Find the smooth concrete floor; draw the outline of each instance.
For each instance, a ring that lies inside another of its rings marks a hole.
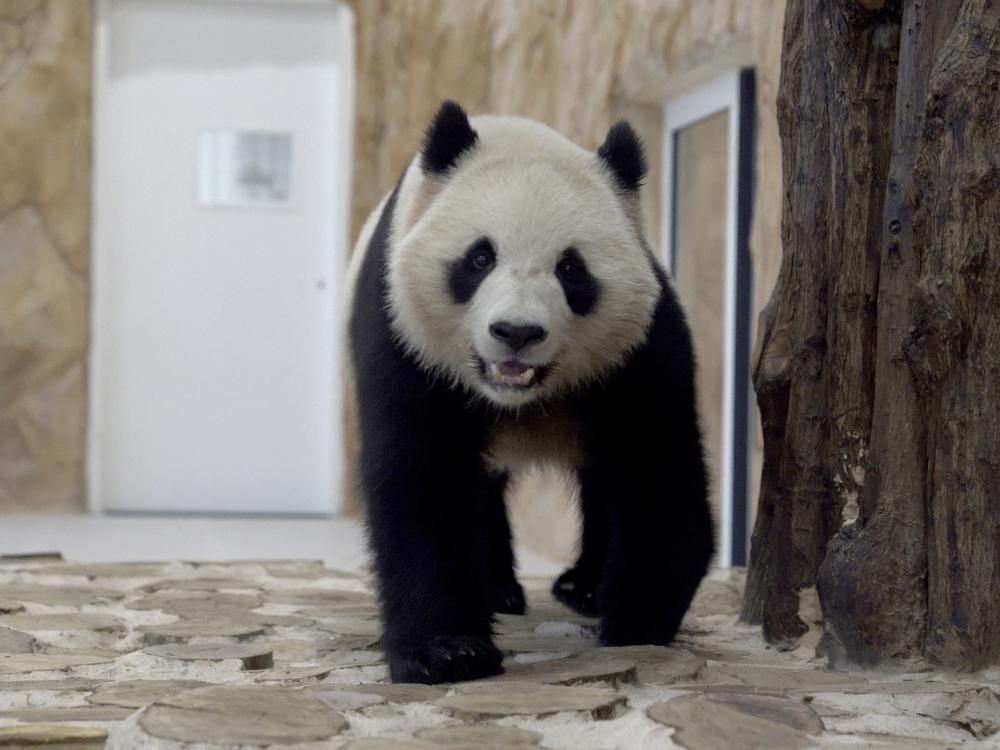
[[[367,560],[363,528],[356,520],[339,518],[130,516],[87,514],[0,514],[0,555],[59,552],[68,560],[83,562],[106,562],[164,560],[185,560],[310,559],[321,560],[329,567],[347,570],[358,570]],[[557,575],[564,566],[524,550],[518,550],[519,572],[526,575]]]

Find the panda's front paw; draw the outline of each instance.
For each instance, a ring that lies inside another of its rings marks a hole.
[[[503,672],[502,654],[489,640],[470,636],[438,636],[419,646],[391,650],[388,655],[390,678],[394,683],[412,683],[433,684],[463,681],[496,675]]]
[[[523,589],[517,581],[513,580],[497,586],[494,590],[492,608],[495,613],[523,615],[526,609],[526,603]]]
[[[597,593],[598,581],[596,576],[586,574],[577,566],[566,571],[557,578],[552,589],[553,596],[559,601],[580,614],[590,617],[599,617],[600,611],[597,602]]]

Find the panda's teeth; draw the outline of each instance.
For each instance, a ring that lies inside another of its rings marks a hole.
[[[529,386],[534,382],[537,371],[536,367],[530,367],[521,372],[517,373],[505,372],[501,363],[490,362],[489,365],[489,377],[495,383],[503,385],[519,387],[525,387]]]

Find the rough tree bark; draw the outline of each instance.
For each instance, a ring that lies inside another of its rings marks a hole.
[[[974,668],[1000,659],[1000,255],[1000,3],[995,0],[824,0],[788,0],[778,112],[784,151],[783,264],[773,297],[762,316],[754,376],[765,436],[765,461],[743,615],[749,621],[763,623],[765,638],[780,644],[792,643],[807,628],[798,615],[800,592],[818,584],[828,654],[834,662],[876,663],[886,659],[924,658],[950,666]]]

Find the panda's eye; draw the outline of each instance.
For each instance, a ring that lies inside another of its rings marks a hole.
[[[562,277],[568,279],[572,279],[576,273],[578,267],[572,261],[564,260],[559,263],[557,267],[557,273]]]
[[[562,255],[556,265],[556,275],[564,281],[571,282],[575,280],[580,276],[583,269],[583,263],[576,248],[568,248]]]
[[[470,249],[469,258],[472,266],[477,270],[486,270],[490,268],[495,264],[496,258],[495,253],[492,247],[488,242],[483,241],[477,243]]]

